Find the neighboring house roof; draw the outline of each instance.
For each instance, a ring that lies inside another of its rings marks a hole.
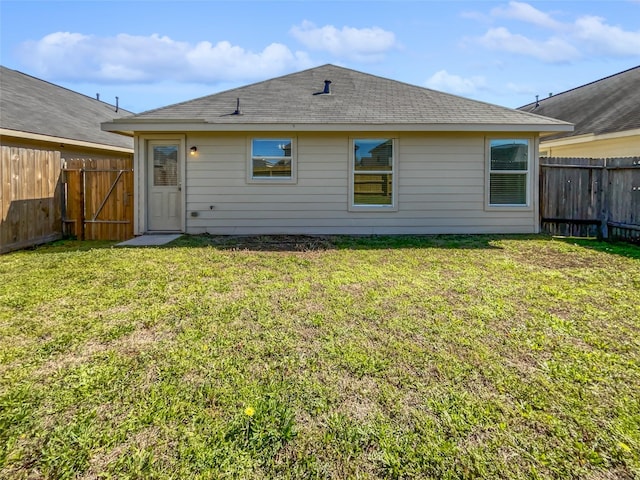
[[[571,125],[565,122],[456,96],[332,65],[318,67],[189,101],[149,111],[130,117],[103,124],[103,128],[113,131],[198,130],[321,130],[354,129],[382,130],[386,129],[458,131],[462,130],[559,131],[571,130]],[[323,93],[326,80],[330,80],[330,94]]]
[[[101,130],[100,123],[116,118],[131,115],[133,113],[119,108],[116,113],[115,107],[106,103],[28,75],[5,67],[0,66],[0,130],[2,134],[48,141],[73,142],[89,145],[93,147],[105,146],[133,150],[133,139]]]
[[[564,137],[591,134],[597,135],[632,130],[640,128],[640,66],[622,72],[538,101],[518,108],[519,110],[538,114],[567,121],[576,124],[573,133],[568,132],[547,136],[544,141]]]

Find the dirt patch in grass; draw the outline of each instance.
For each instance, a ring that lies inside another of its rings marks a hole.
[[[33,375],[44,380],[50,378],[60,372],[66,370],[70,369],[89,362],[96,356],[105,352],[109,349],[106,344],[95,342],[97,341],[90,341],[77,346],[74,350],[55,355],[44,363],[33,372]]]
[[[241,250],[261,252],[299,252],[322,251],[336,248],[333,236],[279,235],[247,236],[213,236],[204,234],[188,237],[183,242],[189,244],[197,243],[209,245],[221,249],[234,251]],[[170,244],[173,246],[180,246],[184,244],[179,240]]]
[[[587,269],[594,267],[598,268],[601,262],[606,258],[613,268],[622,258],[609,254],[619,250],[624,253],[635,248],[628,245],[604,247],[593,249],[584,248],[578,241],[574,243],[566,239],[553,239],[545,243],[529,244],[521,244],[517,249],[508,247],[505,253],[511,258],[521,264],[548,270]]]
[[[633,480],[637,477],[622,469],[615,469],[611,471],[604,471],[591,473],[586,476],[584,480]]]
[[[112,341],[102,342],[91,341],[77,345],[73,350],[55,355],[40,366],[33,372],[34,376],[45,380],[62,371],[70,369],[89,363],[95,358],[108,352],[114,352],[121,355],[130,357],[138,355],[142,351],[152,347],[157,348],[162,343],[175,338],[175,333],[145,328],[139,328],[131,333]]]
[[[524,251],[517,255],[512,256],[520,263],[544,269],[553,270],[577,269],[592,268],[597,261],[593,254],[573,255],[568,255],[564,252],[550,250],[542,252],[538,251]]]
[[[149,426],[139,431],[130,434],[124,442],[110,447],[106,446],[96,451],[89,459],[89,468],[79,478],[83,480],[90,480],[102,477],[102,473],[107,471],[117,463],[126,463],[126,457],[141,452],[154,450],[158,452],[167,451],[171,451],[173,442],[169,441],[159,427],[155,426]],[[162,464],[162,458],[154,458],[153,460]]]
[[[373,417],[379,409],[376,401],[379,395],[379,390],[378,385],[375,380],[369,377],[356,378],[350,375],[341,377],[336,385],[337,389],[340,393],[341,400],[338,409],[346,415],[356,421],[362,422]]]
[[[111,342],[112,348],[118,352],[128,356],[136,356],[142,351],[149,349],[151,347],[157,347],[159,348],[167,342],[169,342],[176,338],[176,332],[165,330],[160,330],[157,328],[139,328],[130,334],[119,338]]]

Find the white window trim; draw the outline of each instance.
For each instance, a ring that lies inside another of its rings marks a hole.
[[[533,155],[534,153],[535,139],[529,136],[509,135],[505,135],[486,137],[485,144],[485,209],[492,211],[529,211],[533,210],[533,183],[534,177],[532,168],[536,163]],[[527,166],[527,170],[507,170],[491,171],[491,140],[528,140]],[[522,174],[526,175],[526,204],[490,204],[490,189],[491,173],[516,174]]]
[[[297,138],[293,136],[283,135],[277,136],[247,137],[247,148],[248,156],[246,166],[246,182],[249,184],[276,184],[280,185],[295,184],[297,183]],[[276,139],[290,139],[291,143],[291,177],[253,177],[253,140],[274,140]]]
[[[397,137],[380,135],[371,136],[365,135],[362,135],[349,138],[349,164],[348,211],[353,212],[394,212],[398,211],[398,176],[399,142]],[[369,139],[388,139],[392,140],[392,169],[383,171],[372,171],[364,173],[377,174],[392,174],[392,201],[391,205],[366,205],[354,204],[354,189],[355,175],[364,172],[357,172],[355,168],[355,159],[354,142],[358,140],[366,140]]]

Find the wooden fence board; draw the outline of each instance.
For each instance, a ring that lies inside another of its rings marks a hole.
[[[10,242],[10,238],[8,224],[5,227],[11,203],[11,168],[10,170],[11,153],[9,148],[2,148],[0,154],[0,215],[1,213],[0,220],[2,222],[2,226],[0,229],[0,245],[8,245]]]
[[[63,199],[58,188],[61,169],[60,152],[44,151],[4,146],[0,146],[0,179],[0,253],[27,247],[54,240],[62,236],[60,204]]]
[[[640,241],[639,227],[640,223],[640,157],[610,159],[562,158],[542,158],[540,170],[540,209],[542,229],[552,234],[571,236],[614,238],[636,241]]]
[[[25,207],[25,218],[34,219],[36,221],[26,221],[28,238],[37,238],[35,228],[38,217],[37,199],[35,195],[36,177],[36,166],[35,151],[30,149],[27,152],[27,160],[26,164],[23,164],[23,171],[21,172],[24,177],[22,184],[24,188],[24,199],[30,201],[24,202]]]

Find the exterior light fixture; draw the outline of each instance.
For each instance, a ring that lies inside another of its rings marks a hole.
[[[195,156],[197,153],[197,148],[196,146],[192,146],[190,149],[190,154],[191,156]]]

